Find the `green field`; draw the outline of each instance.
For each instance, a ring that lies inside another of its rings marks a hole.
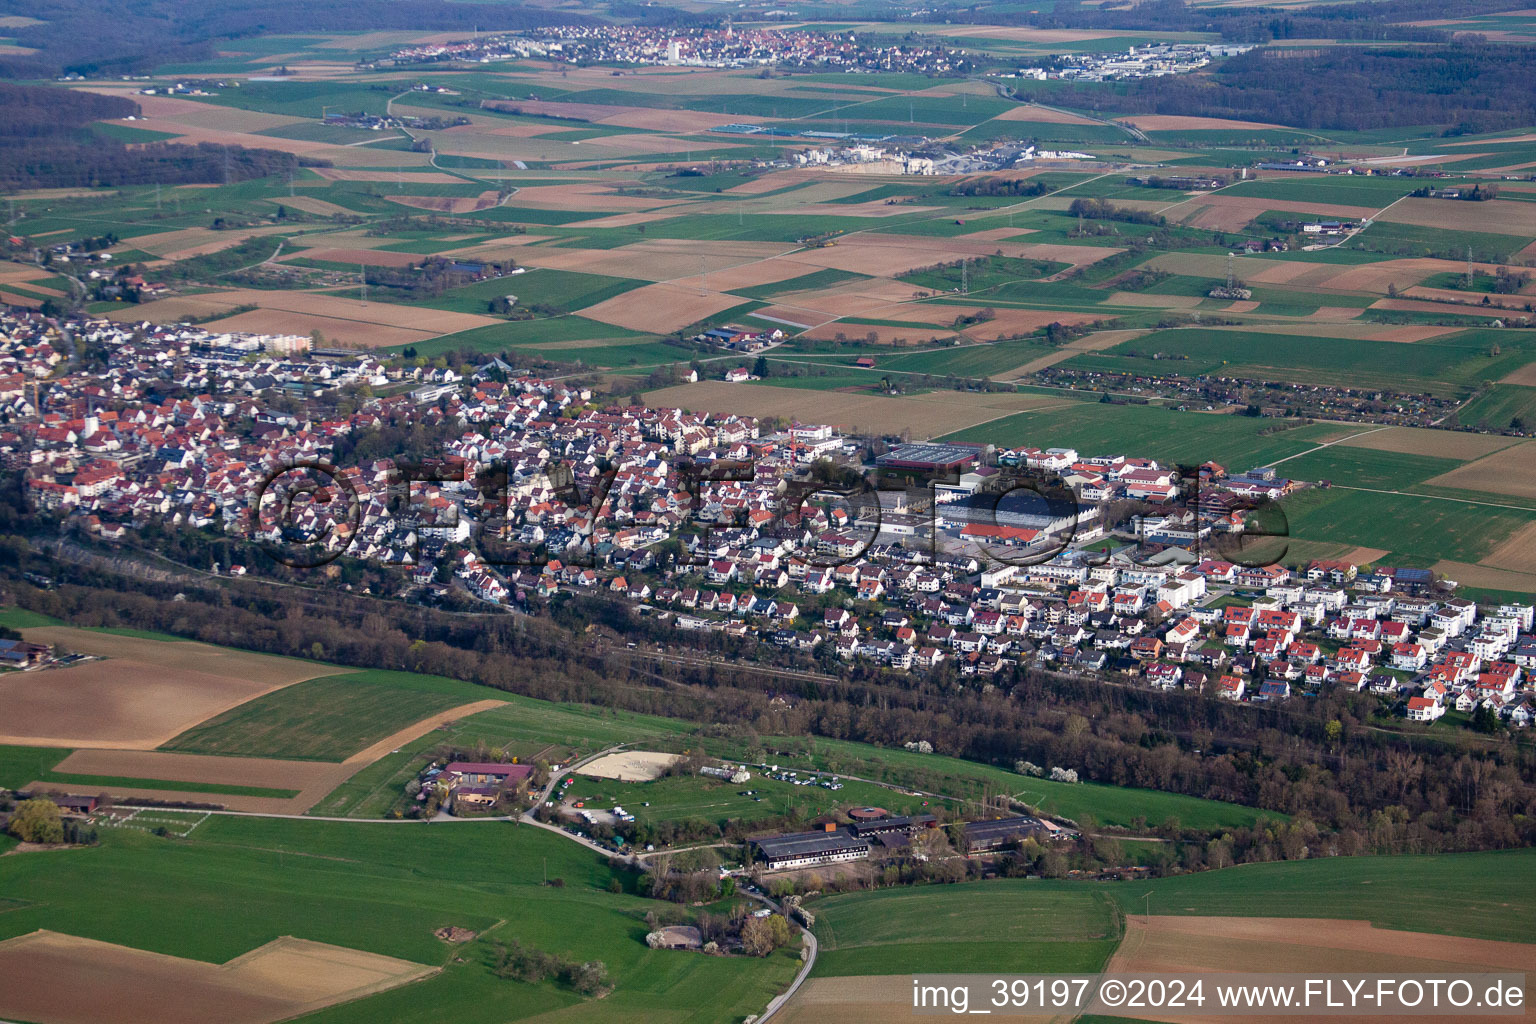
[[[1474,260],[1486,262],[1504,262],[1531,241],[1519,235],[1463,231],[1392,222],[1376,221],[1348,242],[1348,246],[1399,256],[1433,256],[1452,259],[1465,259],[1469,248]]]
[[[91,126],[91,131],[96,134],[115,141],[132,144],[140,144],[166,141],[177,137],[171,133],[146,129],[124,124],[102,122]]]
[[[1224,870],[1121,883],[1012,879],[840,894],[808,902],[824,952],[816,967],[816,975],[877,975],[934,971],[1094,971],[1107,960],[1119,936],[1122,917],[1150,910],[1155,915],[1364,919],[1382,928],[1520,942],[1531,941],[1528,923],[1536,912],[1536,898],[1526,891],[1511,892],[1507,882],[1536,867],[1536,850],[1430,856],[1360,857],[1246,865]]]
[[[997,882],[896,888],[831,896],[811,903],[820,950],[813,976],[892,975],[919,971],[932,973],[994,971],[1041,973],[1095,972],[1102,969],[1119,942],[1121,929],[1114,902],[1095,887],[1080,883],[1066,888],[1036,881],[1027,883]]]
[[[507,707],[488,710],[455,722],[407,744],[360,771],[311,810],[316,815],[376,818],[405,805],[401,789],[430,760],[433,749],[447,743],[470,749],[480,745],[529,760],[542,756],[549,761],[563,760],[575,751],[590,752],[619,743],[646,743],[667,750],[680,749],[695,741],[690,735],[696,727],[687,722],[578,704],[558,704],[484,689],[482,695],[506,699]]]
[[[580,778],[572,793],[604,797],[599,807],[620,804],[643,820],[658,822],[695,818],[716,822],[773,817],[790,811],[811,816],[834,808],[873,803],[899,812],[980,798],[985,791],[1010,794],[1049,814],[1127,828],[1176,818],[1185,829],[1210,830],[1251,825],[1261,819],[1285,816],[1233,804],[1147,790],[1089,783],[1063,784],[961,759],[819,738],[804,740],[780,737],[767,740],[768,749],[755,752],[784,769],[812,768],[844,775],[844,790],[834,792],[816,786],[796,787],[764,778],[754,769],[751,782],[737,786],[684,777],[642,784]],[[620,743],[664,751],[701,750],[720,758],[741,760],[752,753],[735,744],[704,736],[693,723],[577,704],[558,704],[482,689],[476,693],[504,698],[508,705],[467,717],[409,743],[356,774],[312,809],[315,815],[377,818],[407,807],[402,790],[442,745],[505,751],[508,756],[555,761]],[[953,798],[947,802],[846,779],[846,775]],[[761,803],[738,793],[757,789]]]
[[[1392,177],[1330,174],[1310,177],[1292,177],[1238,182],[1226,189],[1222,194],[1246,198],[1262,198],[1301,202],[1316,202],[1321,204],[1383,207],[1407,195],[1421,185],[1411,179]]]
[[[1143,454],[1173,463],[1197,464],[1213,459],[1235,471],[1265,465],[1277,459],[1316,447],[1316,438],[1326,436],[1337,428],[1322,423],[1266,434],[1277,425],[1275,420],[1240,416],[1207,414],[1140,405],[1087,404],[1058,410],[1018,414],[951,434],[953,440],[977,441],[1011,447],[1028,444],[1074,447],[1084,454]]]
[[[1356,857],[1239,866],[1233,869],[1172,877],[1108,889],[1126,914],[1141,912],[1143,892],[1149,891],[1152,914],[1341,918],[1369,920],[1378,927],[1519,942],[1531,941],[1529,922],[1536,913],[1536,897],[1528,892],[1511,892],[1506,882],[1510,872],[1526,872],[1536,866],[1536,850],[1520,850],[1428,856]]]
[[[670,777],[642,783],[630,783],[579,776],[566,793],[567,799],[584,801],[589,807],[603,810],[618,804],[636,816],[637,822],[652,823],[698,820],[719,824],[765,820],[789,813],[805,819],[851,806],[877,805],[899,814],[930,812],[953,805],[950,801],[911,796],[873,784],[844,780],[842,790],[833,791],[817,785],[799,786],[764,777],[754,770],[752,780],[740,785],[700,776]],[[741,794],[751,790],[756,798]]]
[[[486,697],[485,688],[441,678],[378,670],[366,670],[308,680],[262,696],[215,717],[174,738],[160,749],[189,753],[250,756],[340,762],[353,753],[436,712]]]
[[[497,1024],[564,1009],[561,1021],[711,1022],[757,1012],[790,980],[798,962],[787,949],[765,960],[709,957],[646,948],[644,911],[663,905],[633,895],[633,876],[616,872],[599,856],[557,835],[527,826],[487,822],[452,827],[357,825],[215,816],[185,839],[165,839],[130,830],[103,829],[101,846],[64,854],[33,854],[0,858],[0,891],[24,897],[0,916],[0,939],[43,928],[219,964],[285,934],[443,967],[442,973],[415,984],[305,1017],[306,1021]],[[489,971],[494,942],[516,940],[552,953],[605,961],[616,989],[593,1004],[551,981],[535,985],[498,979]],[[471,944],[449,948],[431,933],[450,924],[484,933]],[[544,886],[543,878],[563,879],[563,889]],[[625,891],[608,892],[614,878]]]
[[[63,621],[46,615],[15,606],[0,608],[0,626],[16,630],[49,626],[66,625]]]
[[[430,357],[443,352],[468,348],[476,352],[491,353],[510,350],[562,362],[582,361],[588,365],[624,366],[631,363],[660,362],[670,353],[674,361],[686,358],[688,351],[680,349],[670,349],[648,340],[650,336],[573,315],[567,315],[490,325],[444,336],[410,346],[422,355]],[[588,341],[599,343],[592,346],[571,349],[551,347],[551,342]]]
[[[516,295],[520,304],[526,306],[537,304],[553,306],[569,311],[584,308],[642,286],[647,282],[542,268],[535,268],[521,275],[493,279],[453,289],[435,298],[424,300],[414,304],[463,313],[486,314],[489,301],[511,294]]]
[[[1377,387],[1463,395],[1485,380],[1497,380],[1536,358],[1536,347],[1522,339],[1485,331],[1467,331],[1410,345],[1352,339],[1286,335],[1281,333],[1236,332],[1213,329],[1184,329],[1152,333],[1102,352],[1077,355],[1064,365],[1072,368],[1150,374],[1170,372],[1167,358],[1175,358],[1176,372],[1187,375],[1215,373],[1264,380],[1369,388]]]
[[[1486,425],[1493,430],[1511,429],[1517,421],[1528,431],[1536,428],[1536,388],[1509,384],[1497,384],[1457,411],[1457,421],[1465,425],[1476,426]]]
[[[1326,480],[1338,485],[1378,489],[1407,489],[1418,483],[1456,468],[1462,464],[1459,460],[1334,445],[1327,448],[1287,460],[1278,469],[1284,476],[1309,481]]]
[[[969,799],[980,798],[985,789],[996,795],[1010,795],[1046,813],[1079,820],[1090,817],[1099,825],[1134,827],[1141,820],[1158,825],[1173,816],[1186,828],[1205,830],[1250,825],[1263,818],[1281,819],[1284,815],[1228,803],[1142,789],[1087,783],[1070,784],[1020,775],[1009,770],[950,757],[830,739],[775,737],[770,759],[783,767],[804,765],[849,776],[856,776]]]
[[[1347,543],[1384,549],[1415,565],[1426,565],[1443,558],[1476,563],[1513,532],[1536,519],[1536,511],[1490,507],[1445,498],[1405,494],[1385,494],[1370,490],[1350,490],[1346,484],[1329,490],[1303,492],[1283,502],[1292,538]]]
[[[70,749],[58,748],[0,745],[0,788],[13,789],[24,786],[33,781],[40,781],[61,761],[71,753]]]
[[[41,627],[69,625],[65,622],[40,613],[12,606],[0,609],[0,626],[18,630]],[[156,631],[122,627],[91,626],[83,628],[96,632],[167,642],[184,642],[186,638]]]

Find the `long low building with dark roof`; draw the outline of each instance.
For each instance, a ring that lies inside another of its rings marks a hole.
[[[967,852],[975,852],[999,849],[1015,842],[1047,833],[1051,829],[1041,819],[1030,816],[1019,816],[1010,818],[970,822],[963,826]]]
[[[870,850],[870,840],[839,830],[785,834],[753,840],[751,844],[755,854],[771,870],[795,868],[867,858]]]
[[[935,827],[936,819],[934,815],[925,813],[914,816],[887,817],[874,820],[856,821],[847,828],[850,833],[858,837],[869,837],[889,833],[899,833],[909,834],[923,828]]]

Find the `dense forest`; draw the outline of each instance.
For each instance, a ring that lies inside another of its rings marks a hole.
[[[0,54],[0,77],[35,78],[70,72],[88,75],[142,73],[158,65],[211,59],[218,48],[213,42],[266,34],[391,30],[438,31],[509,30],[548,24],[583,24],[591,20],[584,15],[507,5],[429,0],[345,0],[339,3],[315,4],[297,0],[274,0],[256,5],[246,0],[208,0],[194,5],[177,0],[134,0],[108,5],[86,0],[0,0],[0,14],[25,16],[44,22],[8,30],[18,45],[36,49],[38,54]]]
[[[1061,105],[1104,112],[1177,114],[1261,121],[1314,129],[1355,130],[1414,125],[1438,125],[1454,133],[1496,131],[1536,122],[1536,93],[1530,86],[1536,74],[1536,48],[1469,41],[1428,50],[1414,47],[1327,48],[1302,56],[1280,58],[1258,50],[1223,62],[1209,75],[1170,76],[1110,86],[1092,84],[1026,83],[1019,88],[1019,95]]]
[[[296,157],[284,152],[205,143],[190,145],[161,143],[133,146],[92,133],[88,127],[92,122],[138,114],[139,108],[132,100],[65,89],[0,83],[0,187],[9,189],[232,182],[291,172],[300,164]]]
[[[640,639],[661,629],[672,649],[739,643],[723,637],[685,637],[634,614],[624,601],[600,597],[569,599],[550,615],[460,614],[322,590],[264,587],[255,581],[223,585],[186,576],[162,582],[120,555],[42,557],[15,536],[0,539],[0,574],[10,578],[6,600],[78,623],[156,629],[217,643],[351,664],[442,674],[544,699],[585,702],[689,720],[737,743],[755,745],[765,736],[822,736],[892,746],[925,739],[939,752],[1009,767],[1019,760],[1074,767],[1085,779],[1226,800],[1287,814],[1332,836],[1325,847],[1340,853],[1432,852],[1536,843],[1536,793],[1532,750],[1504,736],[1435,737],[1380,728],[1371,722],[1374,697],[1337,691],[1297,706],[1235,706],[1210,696],[1156,693],[1140,686],[1021,669],[987,687],[964,686],[951,669],[897,674],[868,665],[833,665],[813,681],[785,675],[732,647],[730,658],[703,668],[673,661],[638,663],[572,641],[590,624]],[[19,579],[25,570],[48,573],[60,585],[40,591]],[[1240,854],[1259,859],[1282,855],[1260,842]]]

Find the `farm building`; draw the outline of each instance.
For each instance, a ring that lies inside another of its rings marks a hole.
[[[972,853],[1000,849],[1012,843],[1047,833],[1050,829],[1040,819],[1030,816],[1021,816],[1011,818],[970,822],[963,826],[967,852]]]
[[[751,844],[755,856],[764,862],[770,870],[777,870],[840,862],[869,857],[870,841],[841,830],[829,831],[785,834],[753,840]]]
[[[911,834],[922,828],[937,827],[934,815],[925,813],[913,816],[889,817],[871,821],[856,821],[848,827],[850,833],[856,837],[871,837],[884,834],[895,833]]]
[[[702,934],[698,928],[692,926],[676,925],[661,928],[647,936],[647,944],[659,949],[682,949],[689,950],[700,949],[703,944]]]
[[[454,808],[456,812],[461,808],[466,809],[476,809],[494,806],[497,802],[502,791],[496,786],[481,786],[459,785],[453,791],[452,796]]]
[[[99,804],[98,796],[54,793],[38,791],[30,793],[16,793],[17,798],[39,797],[51,801],[65,814],[87,815],[95,812]]]
[[[867,822],[890,818],[889,811],[881,807],[866,806],[850,808],[846,814],[856,822]],[[842,614],[846,618],[846,611]]]
[[[534,771],[530,765],[474,762],[450,762],[437,777],[448,785],[456,814],[461,808],[466,810],[494,806],[504,794],[521,795]]]
[[[514,789],[532,776],[533,766],[518,764],[468,762],[451,762],[443,769],[443,773],[449,780],[461,785],[486,786],[506,786]]]
[[[19,668],[35,668],[52,658],[52,646],[11,639],[0,639],[0,666]]]
[[[729,765],[722,766],[704,766],[699,769],[699,774],[729,781],[734,784],[740,784],[749,781],[751,777],[750,772],[743,768],[734,767]]]

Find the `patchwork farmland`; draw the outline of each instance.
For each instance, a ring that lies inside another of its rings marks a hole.
[[[1250,0],[1000,9],[878,11],[867,6],[390,4],[145,6],[56,1],[0,20],[7,231],[0,242],[0,845],[0,1018],[58,1024],[202,1021],[883,1024],[910,1014],[911,978],[920,973],[1533,972],[1536,680],[1536,13]],[[847,494],[879,481],[879,533]]]

